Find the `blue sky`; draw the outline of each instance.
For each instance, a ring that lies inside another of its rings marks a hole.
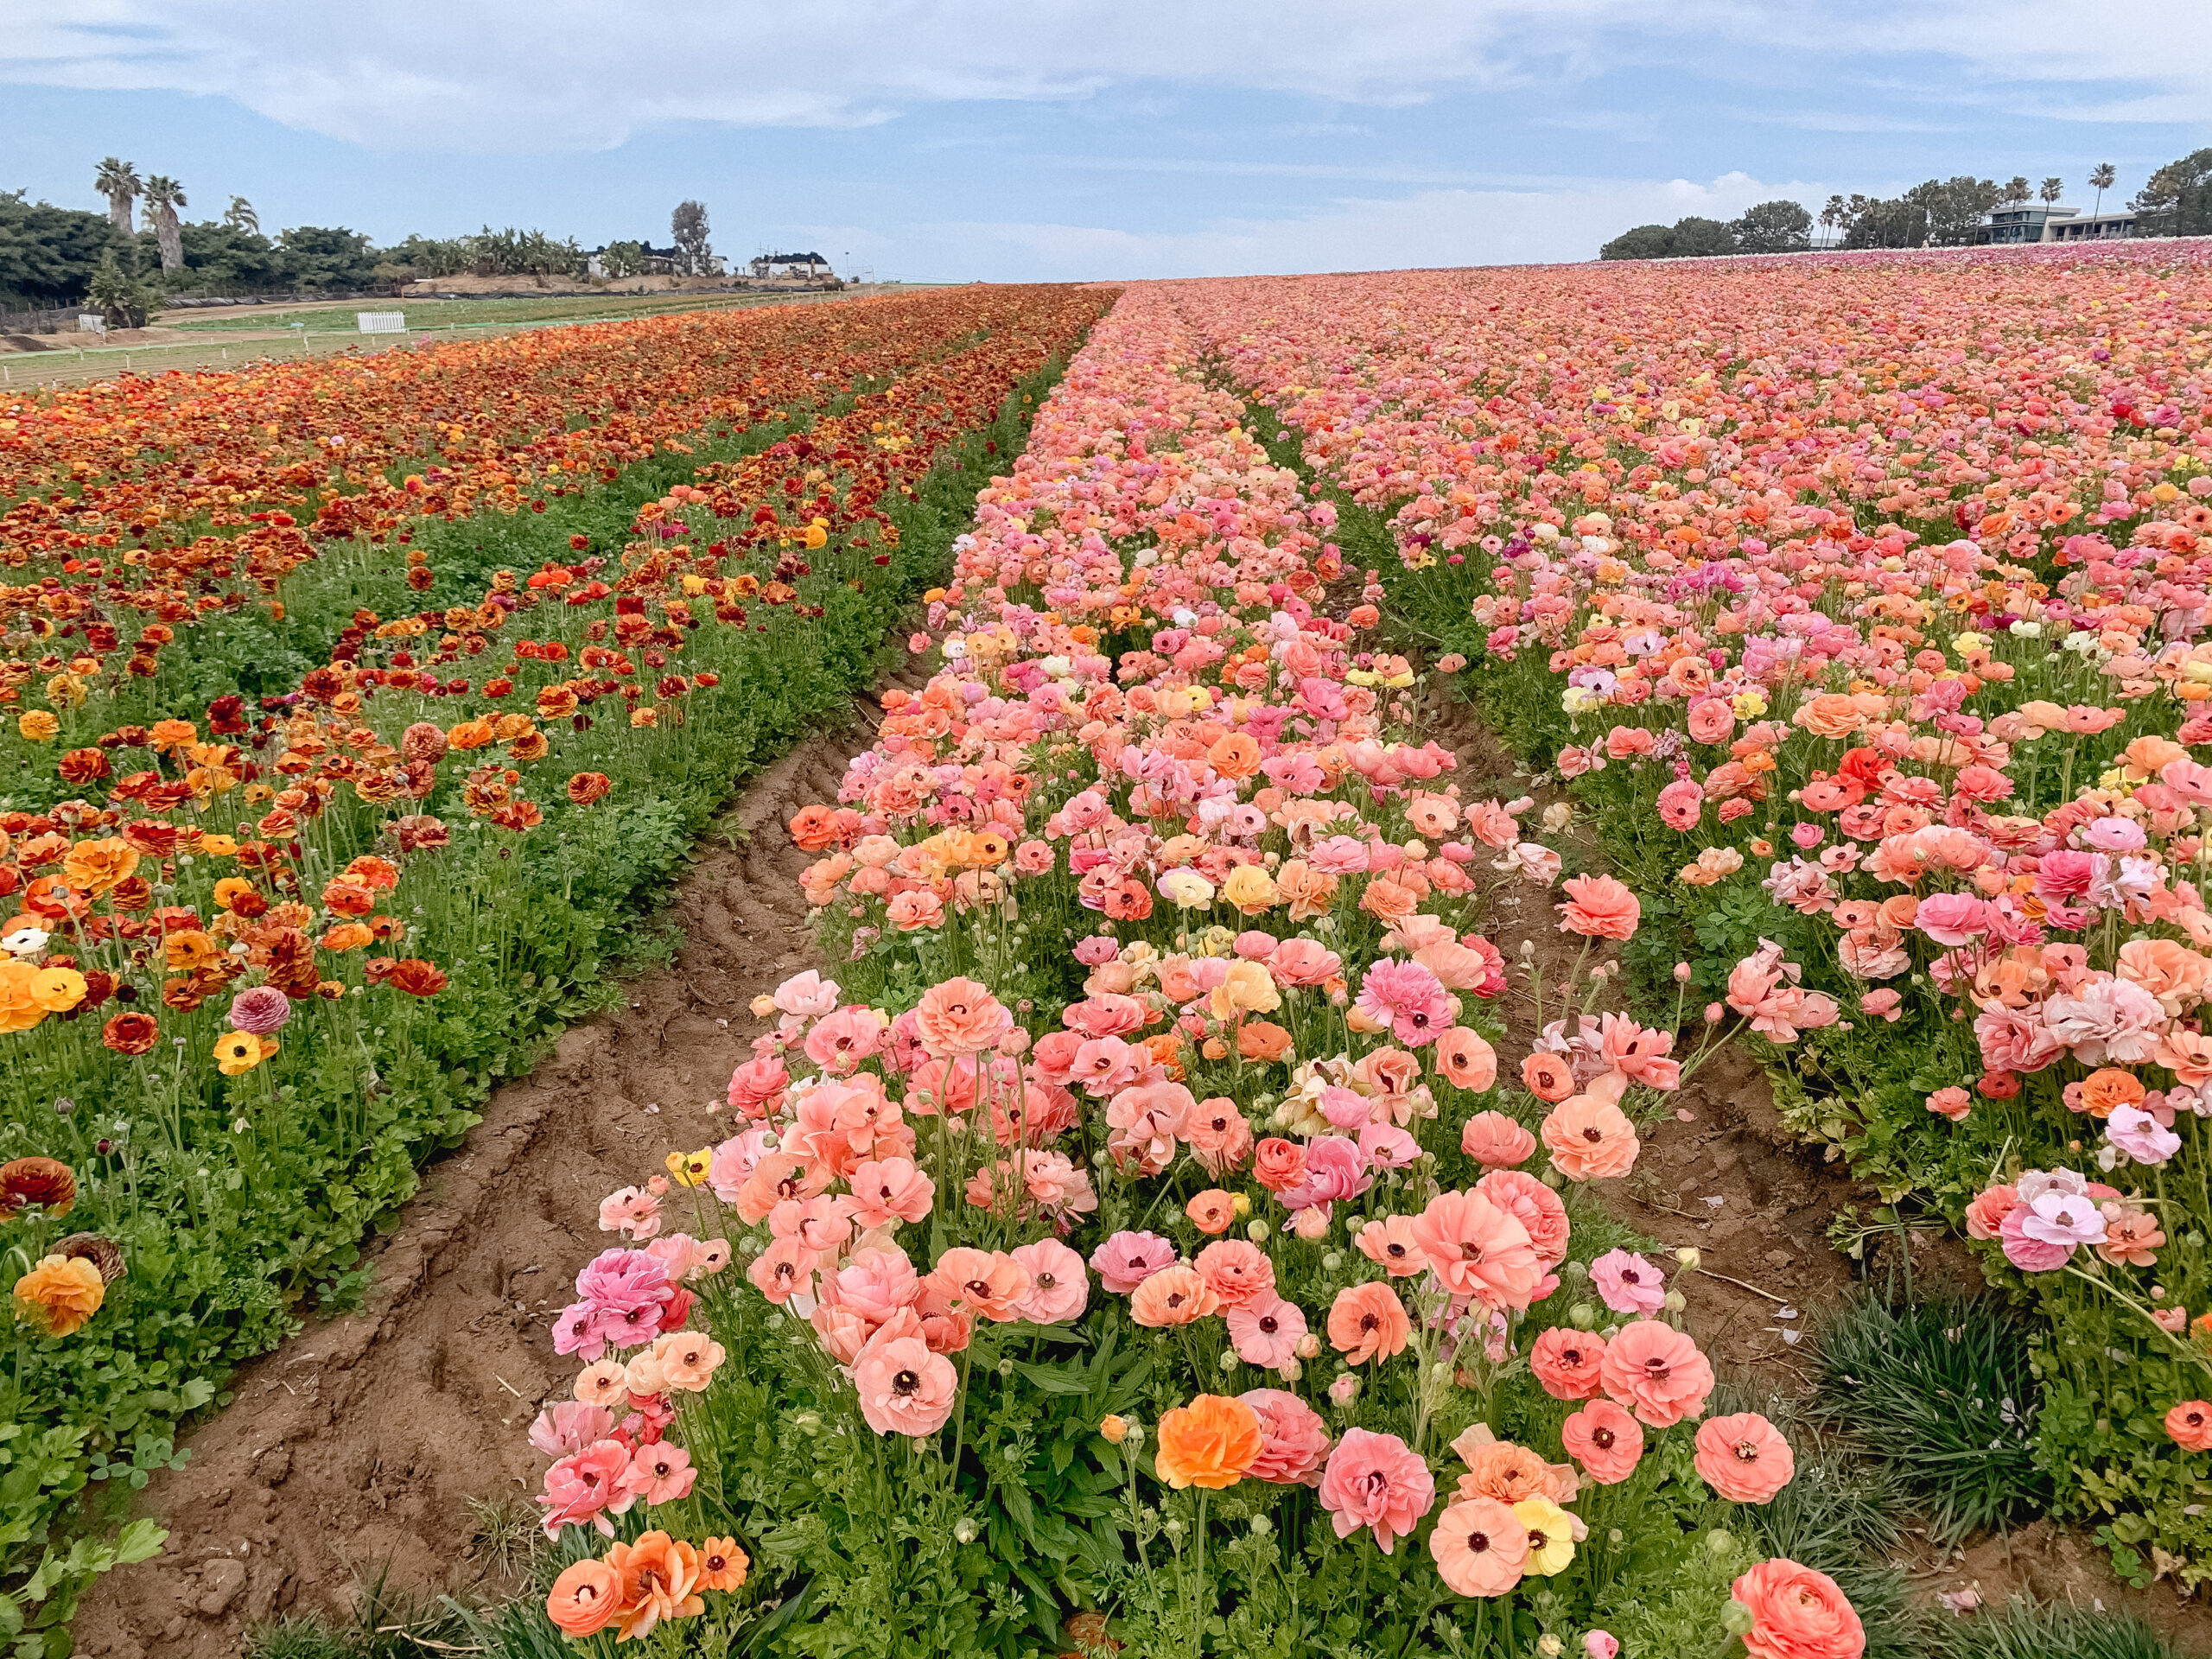
[[[903,279],[1121,277],[1580,259],[1622,227],[1791,195],[1816,208],[1831,191],[1888,194],[1933,175],[2063,176],[2084,208],[2088,168],[2113,161],[2123,200],[2158,164],[2212,142],[2212,7],[2201,0],[359,0],[344,9],[286,0],[0,0],[0,188],[93,208],[92,167],[111,152],[185,181],[196,218],[245,194],[268,226],[343,223],[383,241],[514,223],[595,244],[625,235],[666,240],[668,208],[685,195],[707,202],[721,252],[797,245]]]

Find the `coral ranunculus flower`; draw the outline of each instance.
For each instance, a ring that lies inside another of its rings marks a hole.
[[[94,1260],[57,1255],[46,1255],[16,1283],[13,1294],[18,1316],[50,1336],[63,1337],[73,1333],[97,1313],[104,1301],[106,1281]]]
[[[569,1639],[581,1640],[597,1632],[613,1619],[622,1605],[622,1575],[615,1568],[599,1560],[587,1559],[573,1562],[557,1576],[547,1597],[546,1610],[550,1620]]]
[[[1641,1319],[1626,1324],[1609,1343],[1600,1368],[1605,1390],[1613,1400],[1632,1410],[1640,1421],[1653,1427],[1667,1427],[1699,1414],[1716,1382],[1709,1362],[1690,1337],[1658,1320]]]
[[[1155,1468],[1160,1478],[1176,1489],[1195,1486],[1213,1490],[1225,1489],[1244,1478],[1259,1457],[1263,1445],[1262,1425],[1253,1407],[1236,1398],[1200,1394],[1187,1405],[1165,1412],[1158,1427]]]
[[[1759,1413],[1744,1413],[1711,1419],[1700,1426],[1695,1440],[1695,1465],[1698,1473],[1719,1496],[1731,1502],[1764,1504],[1770,1501],[1795,1475],[1794,1454],[1782,1433]]]
[[[1558,1171],[1576,1181],[1624,1176],[1634,1166],[1641,1147],[1633,1124],[1617,1105],[1586,1095],[1577,1095],[1561,1102],[1543,1121],[1541,1135]]]
[[[1751,1612],[1751,1627],[1743,1638],[1751,1659],[1860,1659],[1866,1647],[1864,1629],[1857,1613],[1835,1582],[1826,1574],[1779,1556],[1756,1566],[1733,1582],[1732,1599]]]
[[[1570,876],[1562,884],[1570,901],[1556,906],[1562,917],[1561,930],[1586,937],[1625,941],[1634,936],[1640,920],[1640,903],[1630,889],[1612,876]]]
[[[1529,1554],[1528,1531],[1508,1504],[1493,1498],[1478,1497],[1461,1499],[1446,1506],[1428,1543],[1444,1582],[1459,1595],[1485,1598],[1504,1594],[1521,1580]]]

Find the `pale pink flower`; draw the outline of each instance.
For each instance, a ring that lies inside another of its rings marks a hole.
[[[1253,1304],[1227,1308],[1225,1318],[1232,1347],[1240,1359],[1249,1364],[1289,1375],[1300,1339],[1307,1334],[1308,1325],[1301,1311],[1294,1304],[1272,1293]]]
[[[1330,1513],[1337,1535],[1342,1539],[1364,1526],[1371,1530],[1383,1554],[1392,1554],[1396,1537],[1410,1535],[1434,1504],[1434,1481],[1424,1461],[1396,1436],[1354,1427],[1348,1431],[1327,1459],[1319,1487],[1322,1507]]]

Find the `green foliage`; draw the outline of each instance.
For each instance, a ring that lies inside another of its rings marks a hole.
[[[31,202],[23,191],[0,192],[0,301],[41,305],[58,303],[81,297],[104,260],[111,259],[123,243],[107,215],[55,207],[43,201]]]
[[[293,286],[302,289],[351,289],[366,286],[373,278],[374,255],[368,238],[346,229],[299,226],[283,230],[278,239],[285,279]]]
[[[2196,236],[2212,234],[2212,146],[2192,152],[2157,169],[2131,204],[2139,214],[2139,235]]]
[[[1802,204],[1786,198],[1755,205],[1727,226],[1738,251],[1750,254],[1799,252],[1809,249],[1812,217]]]
[[[1936,1627],[1925,1650],[1930,1659],[2183,1659],[2182,1653],[2134,1616],[2102,1608],[2092,1609],[2062,1605],[2044,1606],[2014,1599],[1999,1611],[1984,1611],[1972,1617],[1945,1620]]]
[[[159,288],[123,267],[111,252],[92,274],[86,292],[86,303],[101,315],[110,328],[143,328],[161,308]]]

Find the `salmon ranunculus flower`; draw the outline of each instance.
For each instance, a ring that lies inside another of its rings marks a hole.
[[[854,1366],[854,1381],[865,1421],[880,1435],[899,1433],[916,1439],[935,1433],[950,1416],[957,1401],[958,1376],[952,1365],[918,1336],[891,1337],[888,1331],[864,1345]]]
[[[1556,1168],[1570,1179],[1584,1180],[1614,1178],[1626,1174],[1634,1166],[1641,1147],[1632,1123],[1616,1104],[1586,1095],[1577,1095],[1561,1102],[1543,1121],[1541,1135]]]
[[[931,987],[921,995],[915,1010],[915,1026],[924,1048],[932,1058],[944,1058],[975,1055],[992,1048],[1013,1025],[1013,1015],[985,987],[969,979],[955,978]]]
[[[2200,1399],[2176,1404],[2165,1415],[2164,1427],[2170,1437],[2184,1450],[2193,1452],[2212,1451],[2212,1404]]]
[[[1564,1057],[1538,1049],[1525,1057],[1522,1067],[1522,1084],[1541,1099],[1554,1103],[1565,1100],[1574,1093],[1574,1084],[1572,1067]]]
[[[577,1641],[592,1635],[613,1621],[623,1603],[622,1574],[612,1566],[594,1558],[572,1562],[556,1577],[546,1600],[548,1618],[569,1638]]]
[[[1770,1501],[1795,1475],[1794,1453],[1782,1433],[1759,1413],[1742,1413],[1709,1420],[1701,1425],[1695,1438],[1695,1466],[1700,1476],[1719,1497],[1731,1502],[1764,1504]]]
[[[1017,1306],[1031,1292],[1029,1273],[1010,1255],[963,1246],[947,1249],[922,1283],[925,1297],[936,1299],[935,1306],[961,1307],[996,1322],[1010,1322],[1020,1318]]]
[[[1410,1320],[1397,1294],[1384,1282],[1376,1281],[1345,1287],[1338,1292],[1326,1320],[1331,1345],[1353,1366],[1374,1357],[1389,1358],[1404,1351],[1410,1335]]]
[[[75,1332],[99,1311],[105,1299],[105,1280],[95,1262],[85,1257],[48,1254],[17,1281],[13,1292],[18,1316],[50,1336],[63,1337]]]
[[[704,1601],[696,1592],[700,1565],[694,1547],[658,1530],[649,1530],[628,1544],[619,1541],[611,1546],[605,1562],[620,1574],[623,1600],[615,1618],[618,1643],[641,1640],[664,1620],[696,1616],[704,1611]]]
[[[709,1537],[698,1547],[698,1588],[704,1591],[725,1592],[741,1587],[746,1581],[750,1563],[748,1554],[730,1537]]]
[[[1560,930],[1586,937],[1626,941],[1634,936],[1640,920],[1640,904],[1634,893],[1617,879],[1605,875],[1568,877],[1563,884],[1570,901],[1556,906],[1562,917]]]
[[[1750,1659],[1861,1659],[1866,1642],[1861,1621],[1840,1588],[1827,1575],[1780,1556],[1758,1564],[1733,1582],[1732,1599],[1751,1612],[1751,1627],[1743,1638]]]
[[[1643,1431],[1634,1417],[1613,1401],[1594,1398],[1567,1419],[1561,1428],[1562,1444],[1568,1453],[1600,1484],[1614,1484],[1626,1479],[1636,1469],[1644,1450]]]
[[[1608,1343],[1600,1370],[1605,1393],[1649,1427],[1666,1427],[1700,1414],[1716,1382],[1709,1362],[1690,1337],[1658,1320],[1642,1319],[1628,1323]]]
[[[1491,1497],[1463,1497],[1446,1506],[1429,1540],[1429,1548],[1443,1581],[1458,1595],[1484,1598],[1504,1594],[1520,1582],[1529,1548],[1527,1531],[1509,1505]]]
[[[1194,1196],[1185,1205],[1184,1212],[1202,1234],[1211,1236],[1224,1232],[1236,1217],[1231,1194],[1219,1189],[1208,1189]]]
[[[1602,1365],[1607,1344],[1605,1338],[1594,1332],[1584,1332],[1564,1325],[1542,1331],[1530,1348],[1529,1368],[1541,1386],[1556,1399],[1570,1401],[1593,1399],[1602,1391]]]
[[[1154,1465],[1159,1478],[1178,1490],[1192,1486],[1221,1491],[1243,1478],[1260,1455],[1263,1442],[1262,1427],[1253,1407],[1236,1398],[1200,1394],[1187,1405],[1165,1412],[1158,1426]]]
[[[1325,1465],[1320,1488],[1321,1501],[1340,1539],[1363,1527],[1371,1529],[1377,1545],[1386,1555],[1393,1554],[1396,1538],[1411,1534],[1434,1503],[1434,1481],[1424,1461],[1396,1436],[1354,1427],[1347,1431]]]

